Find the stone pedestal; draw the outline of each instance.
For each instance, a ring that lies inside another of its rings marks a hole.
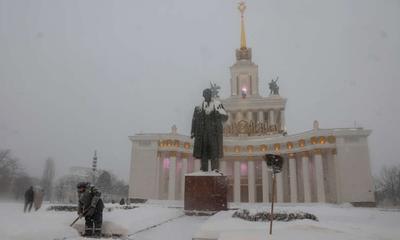
[[[199,174],[189,174],[185,175],[185,186],[184,209],[187,212],[206,212],[206,213],[219,211],[222,210],[227,210],[227,188],[228,184],[226,176],[216,175],[208,175],[205,172],[203,176],[200,172]]]

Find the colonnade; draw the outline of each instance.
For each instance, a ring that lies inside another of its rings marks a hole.
[[[318,150],[307,153],[289,154],[284,155],[284,160],[283,171],[277,175],[276,202],[323,202],[332,201],[335,196],[326,197],[335,193],[335,189],[330,188],[328,192],[326,188],[330,186],[330,181],[334,182],[331,177],[336,175],[334,167],[335,156],[331,153],[324,153]],[[231,199],[234,202],[270,202],[271,198],[271,173],[268,171],[266,163],[259,157],[245,158],[242,159],[226,157],[220,163],[220,167],[222,172],[226,173],[231,183],[232,194]],[[178,200],[184,198],[184,175],[188,173],[200,171],[200,160],[191,158],[188,154],[178,154],[165,152],[159,156],[160,172],[160,199]],[[242,196],[243,192],[242,186],[246,191],[246,199]],[[329,165],[325,161],[333,161]]]

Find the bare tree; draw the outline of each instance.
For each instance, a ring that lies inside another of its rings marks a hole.
[[[385,205],[389,205],[400,206],[400,165],[396,166],[386,167],[386,166],[382,168],[380,175],[375,181],[376,193],[377,201]]]
[[[13,183],[15,179],[18,169],[19,168],[17,159],[12,156],[10,150],[0,150],[0,194],[10,193],[12,190]]]
[[[58,179],[57,183],[55,185],[54,189],[54,193],[56,200],[60,202],[71,203],[76,203],[78,199],[77,198],[77,191],[76,189],[77,183],[88,180],[83,177],[71,174],[68,174]]]
[[[24,198],[24,194],[25,192],[29,187],[34,185],[35,180],[29,176],[29,175],[24,172],[20,172],[16,178],[14,182],[13,188],[13,192],[15,196],[16,199]]]
[[[106,193],[110,193],[110,192],[112,189],[112,179],[111,174],[107,171],[103,171],[103,172],[99,177],[96,183],[97,187],[103,192]]]
[[[45,199],[50,201],[52,200],[53,186],[53,182],[55,174],[55,167],[54,160],[50,158],[49,157],[46,161],[42,178],[41,184],[43,188],[45,195]]]

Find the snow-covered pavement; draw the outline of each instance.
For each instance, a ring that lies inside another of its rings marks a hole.
[[[267,222],[251,222],[231,217],[234,211],[221,212],[211,217],[199,216],[184,216],[181,202],[153,201],[145,204],[137,204],[138,208],[129,210],[117,209],[117,205],[107,207],[113,207],[112,211],[104,210],[104,227],[107,232],[123,233],[133,240],[189,240],[193,238],[204,239],[234,240],[238,239],[255,240],[265,240],[267,233]],[[335,239],[348,240],[400,240],[400,211],[371,208],[358,208],[325,204],[293,205],[278,204],[276,209],[293,212],[302,211],[314,214],[319,218],[319,222],[308,220],[301,220],[289,222],[274,222],[274,231],[273,239],[286,240],[318,239],[331,240]],[[0,202],[0,240],[50,240],[67,238],[72,239],[81,239],[76,229],[68,226],[77,216],[75,212],[66,212],[46,211],[47,204],[40,211],[23,214],[23,203],[10,203]],[[253,212],[266,210],[266,204],[241,204],[230,206],[249,209]],[[82,225],[84,221],[79,219],[78,224]]]
[[[151,230],[141,232],[141,233],[129,236],[129,239],[136,240],[163,240],[167,239],[180,240],[184,240],[182,239],[188,240],[192,239],[193,235],[208,218],[204,216],[183,216],[185,217],[178,218],[167,223],[163,224],[158,227],[150,229]]]

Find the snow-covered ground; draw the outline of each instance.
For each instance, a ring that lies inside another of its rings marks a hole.
[[[37,240],[73,238],[79,237],[77,230],[69,226],[77,216],[77,212],[68,212],[46,211],[46,207],[50,206],[46,204],[36,212],[32,211],[29,213],[23,213],[23,207],[22,203],[8,203],[0,202],[0,240]],[[115,208],[111,211],[105,210],[103,214],[103,225],[108,232],[118,233],[122,233],[126,235],[135,233],[158,224],[183,216],[183,211],[179,208],[167,206],[163,204],[139,204],[137,208],[129,210],[117,209]],[[76,224],[78,228],[84,224],[84,220],[80,219]],[[111,205],[106,206],[111,208]]]
[[[345,205],[340,206],[336,205],[322,204],[289,205],[281,204],[276,207],[276,211],[297,212],[302,211],[311,213],[317,216],[319,221],[305,220],[297,220],[289,222],[273,221],[273,235],[267,239],[290,240],[288,239],[304,240],[315,239],[334,240],[338,239],[343,240],[374,240],[383,239],[387,240],[392,239],[400,240],[400,212],[395,210],[389,211],[373,208],[356,208]],[[269,222],[253,222],[231,217],[234,211],[221,212],[209,218],[194,235],[194,239],[203,239],[234,240],[238,239],[255,240],[266,240],[269,230]],[[250,205],[242,206],[254,213],[260,211],[270,210],[262,205]]]
[[[241,239],[251,240],[266,239],[268,223],[262,222],[250,222],[240,219],[231,217],[234,211],[221,212],[211,217],[200,216],[183,216],[182,202],[152,201],[145,204],[137,204],[138,208],[129,210],[115,209],[104,212],[104,225],[109,232],[124,233],[131,239],[140,240],[163,240],[167,239],[180,240],[189,240],[193,238],[206,239],[232,240]],[[307,220],[300,220],[289,222],[274,222],[273,239],[287,240],[291,239],[322,239],[326,240],[337,239],[346,240],[371,239],[400,240],[400,211],[371,208],[356,208],[348,206],[341,206],[324,204],[320,205],[277,205],[277,210],[294,212],[302,211],[314,214],[319,218],[318,222]],[[0,240],[46,240],[61,239],[65,237],[73,239],[80,239],[77,230],[68,226],[77,215],[73,212],[65,212],[45,211],[46,205],[36,212],[22,213],[23,205],[19,203],[8,203],[0,202]],[[230,206],[249,209],[253,212],[266,210],[267,205],[257,204],[241,204]],[[83,220],[78,220],[78,226],[83,224]]]

